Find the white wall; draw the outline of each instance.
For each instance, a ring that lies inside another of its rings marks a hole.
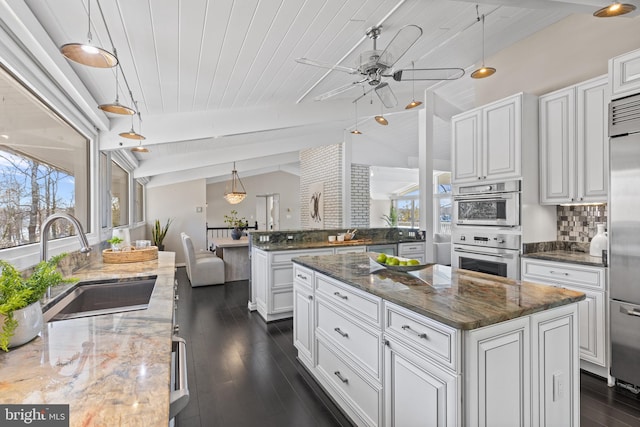
[[[172,251],[176,253],[176,264],[184,264],[185,259],[180,236],[181,231],[189,234],[196,250],[205,250],[206,226],[205,214],[206,196],[206,181],[203,179],[147,189],[146,217],[149,231],[157,218],[163,226],[169,218],[174,219],[164,241],[165,251]],[[202,212],[196,212],[196,207],[202,207]],[[148,232],[149,238],[152,233]]]
[[[373,228],[388,227],[388,225],[382,217],[389,214],[389,210],[391,202],[390,200],[372,199],[370,201],[370,227]]]
[[[629,18],[624,17],[603,19],[587,15],[572,15],[555,24],[499,52],[486,60],[486,64],[497,69],[496,74],[490,78],[477,80],[475,84],[477,106],[485,104],[522,91],[536,95],[540,95],[607,73],[608,59],[640,47],[640,16]]]
[[[225,182],[206,184],[206,199],[207,203],[206,214],[206,220],[210,227],[225,227],[224,215],[235,209],[240,217],[245,217],[252,225],[256,218],[256,208],[258,199],[257,194],[280,193],[280,230],[287,230],[300,229],[300,208],[299,204],[300,184],[299,176],[280,171],[266,174],[247,177],[240,176],[248,196],[240,203],[236,205],[231,205],[224,200]],[[264,197],[259,199],[263,201]]]

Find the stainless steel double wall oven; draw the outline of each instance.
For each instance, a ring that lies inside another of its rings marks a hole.
[[[520,180],[478,185],[455,185],[453,189],[454,210],[453,215],[452,248],[452,266],[465,269],[516,279],[520,278],[520,248],[521,244],[520,225]]]

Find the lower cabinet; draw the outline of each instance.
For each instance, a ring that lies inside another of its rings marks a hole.
[[[419,260],[421,264],[424,264],[426,259],[426,247],[424,242],[413,242],[409,243],[398,243],[398,254],[400,257]]]
[[[385,425],[398,427],[405,426],[460,426],[458,386],[458,376],[451,373],[404,345],[400,340],[391,337],[385,340],[385,367],[383,388],[384,392]]]
[[[571,304],[472,330],[459,330],[296,264],[294,268],[294,341],[300,359],[317,381],[356,425],[400,427],[425,426],[513,427],[518,426],[578,426],[579,420],[578,305]]]
[[[608,325],[606,307],[607,298],[606,271],[604,267],[587,266],[573,263],[563,263],[527,258],[522,259],[522,280],[558,286],[585,293],[586,298],[578,303],[579,335],[580,358],[583,362],[581,368],[606,378],[608,374],[609,367],[608,348]]]

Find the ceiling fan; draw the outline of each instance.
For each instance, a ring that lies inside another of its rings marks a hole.
[[[424,33],[420,26],[409,24],[399,30],[384,50],[377,49],[377,40],[381,33],[382,26],[369,27],[366,32],[366,36],[373,40],[373,50],[365,51],[359,55],[357,69],[304,58],[297,58],[296,62],[343,72],[354,75],[358,75],[358,80],[337,88],[315,97],[314,100],[324,100],[349,90],[357,86],[369,84],[376,93],[385,107],[392,108],[397,105],[397,100],[390,87],[383,79],[390,77],[397,81],[455,80],[463,76],[465,72],[463,68],[413,68],[393,70],[393,67]]]

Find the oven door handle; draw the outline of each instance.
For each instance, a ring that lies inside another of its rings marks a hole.
[[[501,254],[487,253],[476,251],[467,250],[459,248],[454,248],[454,252],[464,253],[480,255],[493,257],[500,258],[504,258],[508,257],[510,258],[511,256]]]
[[[480,195],[482,194],[472,195],[457,195],[453,196],[454,201],[482,200],[503,200],[512,199],[515,195],[511,193],[495,193],[493,194],[488,194]]]

